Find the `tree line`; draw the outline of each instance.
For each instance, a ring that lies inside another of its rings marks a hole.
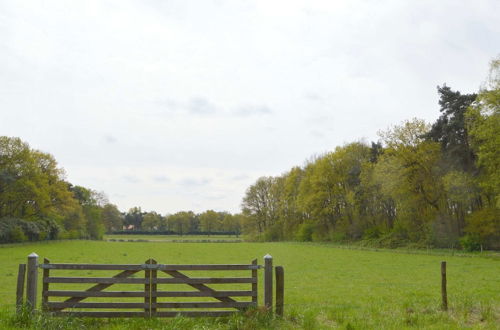
[[[239,235],[241,232],[241,225],[244,217],[240,214],[232,214],[228,212],[219,212],[212,210],[207,210],[201,213],[196,213],[192,211],[180,211],[173,214],[162,215],[154,211],[148,212],[142,212],[140,207],[132,207],[123,217],[122,226],[125,230],[135,232],[160,232],[171,233],[180,235],[191,234],[212,234],[221,233]],[[115,227],[110,230],[116,231]]]
[[[492,61],[489,78],[478,94],[463,94],[445,85],[438,87],[440,117],[431,125],[420,119],[412,119],[379,132],[380,141],[368,143],[352,142],[309,160],[304,166],[297,166],[277,177],[261,177],[248,188],[242,202],[242,208],[245,219],[242,231],[257,240],[344,241],[360,241],[372,244],[393,247],[411,244],[422,246],[453,247],[461,246],[470,250],[482,248],[500,249],[500,58]]]
[[[155,212],[142,212],[139,207],[135,207],[126,212],[121,212],[116,205],[110,203],[104,193],[69,183],[65,178],[64,170],[60,168],[52,155],[30,148],[29,144],[16,137],[0,136],[0,243],[62,239],[102,239],[104,233],[126,229],[136,231],[164,231],[181,234],[202,232],[209,233],[222,232],[240,234],[241,215],[233,215],[227,212],[217,212],[210,210],[197,214],[191,211],[185,211],[163,216]]]
[[[65,180],[64,170],[58,167],[57,163],[52,155],[33,149],[19,138],[13,137],[0,136],[0,242],[16,242],[66,238],[83,238],[98,239],[102,237],[105,229],[106,214],[105,210],[112,209],[117,211],[115,206],[109,203],[104,194],[81,186],[73,185]]]

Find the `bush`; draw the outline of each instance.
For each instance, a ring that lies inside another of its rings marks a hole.
[[[8,237],[8,242],[23,242],[27,240],[27,238],[22,229],[21,226],[17,225],[15,225],[9,228]]]
[[[488,207],[476,211],[466,217],[467,225],[465,229],[468,237],[464,244],[468,244],[468,241],[472,242],[475,241],[486,248],[491,249],[500,249],[500,209],[493,207]]]
[[[409,237],[408,230],[402,223],[396,222],[393,227],[391,231],[385,234],[381,234],[378,240],[378,245],[382,247],[391,248],[396,248],[405,246],[411,241]]]
[[[2,218],[0,221],[0,243],[9,243],[26,241],[27,239],[22,226],[22,220],[13,218]]]
[[[24,232],[30,241],[36,241],[40,240],[40,233],[44,230],[43,225],[41,222],[40,224],[36,222],[19,220],[19,222],[22,227]]]
[[[333,242],[342,242],[346,240],[346,234],[344,231],[338,230],[332,230],[330,233],[330,240]]]
[[[47,219],[46,221],[45,219],[45,223],[46,231],[45,229],[46,235],[47,233],[46,239],[50,240],[54,240],[58,238],[61,231],[61,228],[56,221],[51,219]]]
[[[57,239],[59,234],[60,228],[54,220],[47,219],[36,221],[31,221],[15,218],[0,218],[0,243],[11,243],[29,241],[36,241],[48,239]]]
[[[470,252],[475,251],[479,251],[481,248],[480,238],[476,235],[474,235],[468,234],[460,239],[460,244],[463,249]]]
[[[308,241],[312,241],[312,235],[314,231],[314,225],[309,223],[302,223],[299,227],[296,235],[296,239],[299,241],[303,241],[304,242]]]
[[[373,227],[365,230],[363,234],[363,239],[368,240],[372,239],[376,239],[380,237],[382,233],[380,229],[377,227]]]
[[[62,239],[78,239],[83,237],[83,235],[77,230],[70,230],[68,231],[61,231],[58,235],[59,238]]]
[[[314,228],[312,235],[312,241],[315,242],[321,242],[330,241],[331,239],[331,234],[332,230],[331,230],[325,226],[321,226],[317,225]]]
[[[264,240],[267,241],[277,241],[281,240],[281,229],[279,225],[280,224],[275,224],[266,230],[264,234]]]

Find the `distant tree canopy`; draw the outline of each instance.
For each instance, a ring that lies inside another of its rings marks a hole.
[[[163,216],[153,211],[149,212],[140,212],[140,208],[134,207],[125,214],[126,226],[132,224],[129,230],[143,231],[156,231],[167,232],[181,235],[190,234],[201,233],[209,235],[218,233],[233,234],[238,235],[241,231],[242,215],[234,215],[227,212],[218,212],[210,210],[197,214],[192,211],[180,211],[173,214]],[[139,218],[139,213],[142,220],[139,222],[130,220]]]
[[[486,85],[478,94],[462,94],[445,85],[438,88],[440,116],[432,126],[419,119],[408,120],[379,133],[381,139],[368,145],[361,142],[350,143],[322,155],[300,167],[295,167],[278,177],[261,177],[248,188],[242,202],[244,233],[258,240],[347,241],[360,240],[374,244],[394,247],[411,243],[427,246],[448,247],[462,245],[466,249],[485,248],[500,249],[500,58],[492,62],[490,75]]]
[[[72,238],[101,239],[104,233],[124,230],[143,231],[166,231],[179,234],[196,233],[230,233],[239,234],[241,230],[241,216],[209,210],[198,215],[191,211],[183,211],[170,215],[163,216],[156,212],[143,212],[140,207],[134,207],[125,213],[120,212],[116,206],[110,203],[104,193],[66,182],[63,169],[58,167],[57,163],[51,155],[30,148],[28,144],[15,137],[0,136],[0,243]]]
[[[31,149],[28,144],[17,138],[0,136],[0,242],[9,242],[32,240],[66,238],[83,238],[100,239],[105,231],[105,227],[102,218],[102,209],[111,207],[103,194],[80,186],[74,186],[64,180],[64,172],[51,155],[37,150]]]

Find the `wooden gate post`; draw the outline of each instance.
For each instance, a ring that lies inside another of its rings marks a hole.
[[[18,314],[21,312],[23,304],[24,287],[25,283],[26,268],[26,264],[19,264],[18,278],[17,280],[16,301],[16,311]]]
[[[254,283],[252,283],[252,291],[254,294],[252,297],[252,302],[254,307],[257,307],[258,303],[258,263],[257,259],[255,259],[252,261],[252,265],[257,268],[253,269],[252,270],[252,277],[254,281]]]
[[[157,312],[157,308],[155,307],[157,302],[157,285],[156,281],[157,279],[157,271],[158,270],[155,269],[151,270],[151,279],[150,281],[151,285],[150,290],[151,294],[150,305],[151,303],[151,308],[150,312],[151,316],[155,316],[156,312]],[[150,264],[155,265],[158,263],[155,259],[150,259]]]
[[[145,280],[144,291],[144,301],[145,307],[144,309],[145,317],[151,317],[151,269],[147,268],[145,270],[144,276]],[[146,260],[145,263],[146,267],[150,266],[152,258]]]
[[[49,285],[48,281],[46,284],[45,279],[49,277],[50,277],[50,269],[48,268],[44,268],[42,274],[43,274],[42,279],[43,277],[42,292],[42,311],[47,311],[48,309],[48,296],[44,295],[45,292],[49,291]],[[50,260],[46,258],[44,258],[44,264],[50,264]]]
[[[284,302],[284,270],[282,266],[277,266],[275,267],[276,275],[276,314],[279,316],[283,316]]]
[[[271,255],[268,254],[264,256],[265,269],[264,270],[264,304],[267,309],[272,311],[273,295],[273,259]]]
[[[26,300],[28,307],[29,311],[33,311],[36,309],[37,295],[38,271],[38,260],[39,256],[33,252],[28,256],[27,271],[27,283]]]

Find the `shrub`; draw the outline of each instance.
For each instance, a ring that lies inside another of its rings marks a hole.
[[[58,224],[53,220],[47,219],[36,221],[31,221],[15,218],[0,218],[0,243],[11,243],[27,241],[36,241],[48,239],[57,239],[59,234],[60,228]]]
[[[380,237],[381,235],[381,229],[380,231],[379,227],[373,227],[365,230],[363,234],[363,239],[376,239]]]
[[[460,239],[460,244],[463,249],[467,251],[478,251],[481,249],[481,245],[479,237],[476,235],[467,234],[469,235],[466,235]]]
[[[279,241],[281,238],[281,226],[280,228],[279,224],[275,224],[266,230],[264,234],[264,240],[267,241]]]
[[[332,230],[330,233],[330,240],[333,242],[342,242],[346,240],[346,233],[340,230]]]
[[[8,242],[23,242],[27,240],[27,238],[22,229],[21,226],[17,225],[13,225],[13,226],[9,228],[8,237]]]
[[[465,231],[467,232],[467,236],[471,236],[466,240],[476,240],[481,246],[481,244],[486,248],[496,249],[500,248],[500,209],[493,207],[478,210],[467,216],[466,220],[467,224]]]
[[[43,227],[43,224],[39,224],[36,222],[19,220],[19,222],[22,227],[24,232],[30,241],[36,241],[40,240],[40,234],[43,229],[39,227]]]
[[[314,231],[314,225],[309,223],[302,223],[299,227],[297,232],[296,239],[299,241],[312,241],[312,235]]]

